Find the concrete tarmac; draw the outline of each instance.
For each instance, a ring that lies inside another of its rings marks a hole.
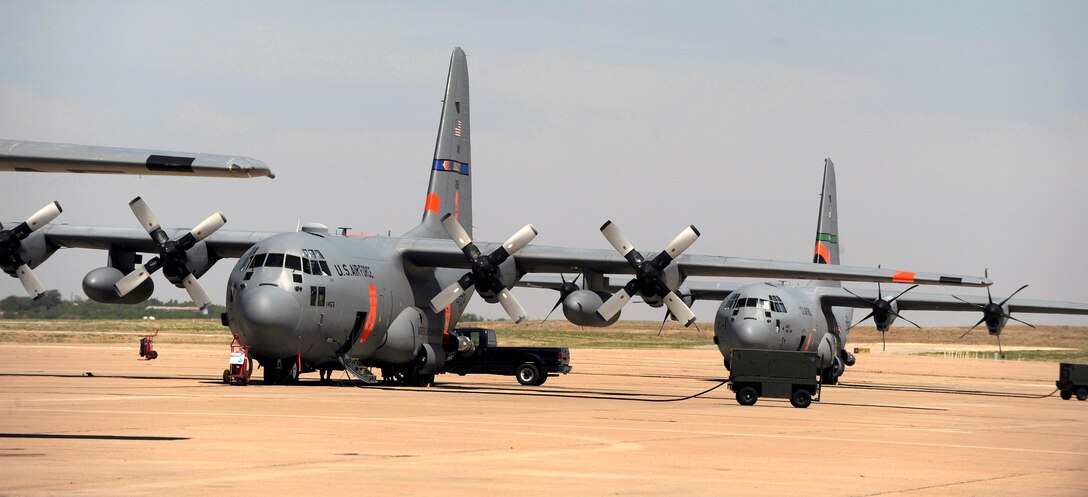
[[[840,386],[824,388],[821,402],[796,410],[785,399],[762,399],[753,407],[740,407],[725,385],[697,398],[676,400],[718,386],[726,375],[717,350],[572,350],[573,372],[538,387],[522,387],[511,377],[441,375],[435,388],[355,387],[338,371],[338,385],[321,385],[313,373],[293,386],[228,386],[219,382],[228,357],[224,347],[161,344],[157,361],[140,361],[133,346],[0,344],[0,495],[467,495],[816,495],[1065,496],[1088,495],[1088,402],[1063,401],[1053,394],[1057,364],[911,356],[877,352],[860,355]]]

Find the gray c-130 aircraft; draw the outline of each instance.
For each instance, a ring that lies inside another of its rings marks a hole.
[[[1013,298],[1025,285],[1003,300],[995,302],[987,287],[987,298],[934,294],[910,293],[918,285],[911,272],[898,272],[893,277],[894,283],[913,284],[893,297],[882,291],[879,282],[875,291],[852,291],[843,287],[840,281],[815,280],[804,286],[785,282],[738,284],[687,280],[677,290],[677,294],[688,304],[698,300],[720,301],[714,320],[714,340],[728,369],[732,350],[736,348],[817,352],[820,358],[821,381],[836,384],[846,367],[855,364],[855,358],[846,348],[849,329],[871,318],[882,336],[898,318],[918,326],[900,315],[900,311],[913,310],[948,311],[981,311],[983,315],[973,328],[985,323],[990,335],[997,337],[999,349],[1001,331],[1010,319],[1032,326],[1011,316],[1012,312],[1088,315],[1088,304],[1020,299]],[[840,261],[835,171],[833,162],[828,158],[825,162],[819,215],[812,264],[817,265],[838,265]],[[593,292],[579,289],[574,282],[538,277],[522,279],[518,285],[559,290],[562,296],[556,306],[563,305],[565,314]],[[854,308],[870,308],[870,313],[852,325]],[[616,290],[614,286],[605,284],[601,289],[607,291]]]
[[[702,255],[682,255],[700,235],[693,226],[686,229],[653,259],[645,259],[615,225],[607,222],[601,231],[619,254],[609,250],[528,246],[538,231],[530,224],[503,243],[478,243],[471,240],[472,204],[468,71],[464,51],[453,49],[421,223],[402,236],[348,236],[330,233],[323,225],[309,225],[297,232],[283,233],[221,230],[227,219],[217,212],[191,230],[163,228],[144,199],[136,198],[129,204],[143,229],[48,224],[61,213],[55,202],[13,229],[0,228],[0,268],[22,280],[31,296],[43,290],[31,270],[60,248],[87,248],[108,250],[107,266],[91,270],[82,281],[85,293],[96,302],[131,303],[146,300],[153,292],[152,274],[160,269],[171,283],[185,288],[199,306],[211,302],[197,279],[221,258],[238,258],[227,283],[224,322],[265,369],[265,380],[274,383],[290,382],[306,371],[343,368],[348,362],[382,368],[383,376],[415,385],[429,384],[448,358],[471,346],[450,333],[474,292],[490,303],[500,303],[516,323],[526,315],[509,290],[527,273],[581,272],[589,282],[600,284],[606,274],[634,274],[633,280],[606,300],[596,294],[583,300],[579,309],[568,314],[574,321],[606,326],[618,319],[620,309],[636,294],[652,305],[664,305],[689,326],[695,316],[676,290],[687,276],[727,276],[876,282],[911,281],[919,284],[989,286],[989,278]],[[78,147],[68,149],[68,159],[81,159]],[[141,253],[157,254],[143,265]]]

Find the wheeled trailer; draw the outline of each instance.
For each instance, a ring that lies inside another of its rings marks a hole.
[[[248,385],[252,371],[252,358],[249,353],[249,347],[241,343],[238,336],[236,334],[231,344],[228,369],[224,370],[223,375],[223,383],[230,384]]]
[[[821,387],[818,375],[819,358],[817,353],[808,352],[775,351],[751,349],[733,349],[731,353],[729,385],[730,389],[735,392],[738,404],[747,406],[754,405],[759,397],[788,398],[793,406],[799,408],[807,408],[814,400],[819,402]]]
[[[1063,400],[1068,400],[1075,396],[1078,400],[1083,401],[1088,400],[1088,365],[1082,364],[1060,363],[1059,368],[1059,378],[1056,382],[1057,387]]]

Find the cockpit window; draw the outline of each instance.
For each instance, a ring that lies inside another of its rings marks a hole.
[[[779,296],[775,295],[770,295],[769,297],[771,306],[771,310],[775,312],[786,313],[786,309],[782,300]]]
[[[332,276],[331,271],[328,265],[325,260],[320,260],[319,262],[318,260],[321,270],[322,274],[326,275],[327,276]]]
[[[250,267],[255,268],[263,266],[267,254],[262,253],[257,255],[252,259],[252,263]]]
[[[299,256],[288,254],[285,258],[285,269],[300,270],[302,269],[301,263],[301,259]]]
[[[734,308],[738,299],[738,295],[733,292],[726,300],[724,304],[724,309],[730,309]]]
[[[269,253],[265,260],[264,267],[282,267],[284,260],[284,254],[280,253]]]

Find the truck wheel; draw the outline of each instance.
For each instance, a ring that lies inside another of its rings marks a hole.
[[[749,406],[754,405],[758,399],[758,394],[755,388],[750,386],[746,386],[736,391],[736,397],[737,401],[740,405]]]
[[[1067,391],[1064,390],[1060,392],[1060,397],[1064,400],[1069,400],[1072,398],[1072,394],[1073,392],[1071,390]]]
[[[1076,389],[1075,393],[1077,400],[1082,401],[1088,400],[1088,388],[1080,387]]]
[[[792,394],[790,400],[791,404],[796,408],[808,408],[812,400],[810,392],[804,389],[797,389]]]
[[[515,374],[519,383],[523,385],[530,386],[537,385],[541,375],[539,369],[534,363],[527,362],[520,365],[516,370]]]

